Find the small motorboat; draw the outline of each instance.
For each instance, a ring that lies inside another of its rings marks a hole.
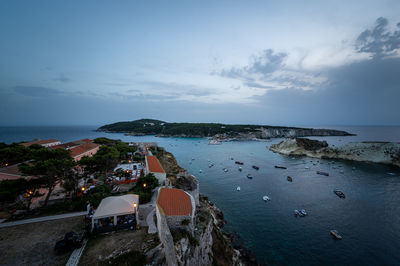
[[[250,173],[248,175],[247,173],[247,178],[250,179],[254,178],[253,177]]]
[[[236,190],[239,191],[241,190],[240,186],[238,186]]]
[[[275,165],[275,168],[283,169],[287,169],[287,167]]]
[[[307,214],[306,210],[305,209],[301,209],[300,212],[302,215],[302,216],[306,216]]]
[[[232,157],[230,157],[230,160],[234,160],[234,158]]]
[[[300,212],[296,209],[294,210],[294,214],[297,218],[297,216],[302,216]]]
[[[211,162],[208,167],[210,168],[214,166],[213,162],[212,164]]]
[[[342,238],[342,237],[338,232],[337,230],[330,230],[330,234],[336,239],[341,240]]]
[[[252,168],[256,169],[254,170],[259,170],[259,167],[255,165],[252,166]]]
[[[244,163],[239,161],[235,161],[235,164],[243,165]]]
[[[225,172],[228,172],[228,169],[227,168],[223,168],[224,173]]]
[[[287,180],[290,182],[294,181],[293,180],[291,176],[287,176]]]
[[[270,201],[270,198],[269,197],[265,195],[264,197],[263,195],[263,200],[266,201]]]
[[[320,171],[315,172],[320,175],[329,176],[329,173]]]
[[[337,196],[341,198],[345,198],[345,194],[341,191],[337,189],[335,189],[334,192]]]
[[[202,170],[200,168],[199,173],[202,173]]]
[[[310,167],[309,166],[305,166],[305,169],[310,169]]]
[[[239,167],[238,170],[241,171],[242,171],[242,167]]]

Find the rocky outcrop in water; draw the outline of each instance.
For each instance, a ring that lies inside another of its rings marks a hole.
[[[291,138],[270,146],[271,151],[286,155],[302,155],[317,158],[342,159],[357,161],[379,163],[393,165],[400,167],[400,143],[384,142],[354,142],[346,144],[340,147],[331,147],[324,141],[312,140],[305,138]]]

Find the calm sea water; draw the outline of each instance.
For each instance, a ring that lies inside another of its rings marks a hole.
[[[281,140],[277,139],[270,143],[258,142],[228,142],[221,145],[208,145],[207,139],[158,138],[151,136],[137,137],[94,132],[92,127],[0,127],[0,142],[11,142],[41,138],[55,138],[64,142],[84,138],[95,138],[101,136],[121,139],[125,141],[155,141],[175,155],[180,165],[196,176],[199,180],[201,193],[208,195],[224,213],[227,223],[226,230],[237,233],[245,246],[253,251],[260,262],[276,265],[341,265],[345,264],[370,265],[400,265],[400,169],[382,165],[343,161],[319,160],[303,157],[288,157],[273,153],[268,150],[268,146]],[[352,137],[336,137],[316,138],[326,140],[333,145],[340,145],[352,141],[393,141],[400,142],[400,127],[329,127],[348,131],[359,135]],[[310,214],[306,217],[298,218],[293,216],[293,209],[304,209]],[[334,240],[329,233],[330,229],[337,229],[343,237],[342,241]],[[336,188],[341,189],[346,195],[346,199],[340,199],[332,192]],[[243,171],[239,172],[234,160],[244,161]],[[317,170],[329,172],[329,176],[316,175]],[[286,170],[274,168],[274,164],[288,166]],[[272,200],[266,203],[261,198],[267,194]],[[285,177],[289,175],[294,178],[291,184]],[[253,179],[246,179],[247,173],[252,173]],[[251,169],[253,164],[259,166],[260,170]],[[212,168],[208,167],[210,161],[215,164]],[[236,191],[237,186],[241,186],[241,192]],[[223,168],[230,169],[227,173],[223,172]]]

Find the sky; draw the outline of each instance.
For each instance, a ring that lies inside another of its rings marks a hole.
[[[114,122],[150,118],[173,122],[208,122],[241,123],[296,126],[309,125],[400,125],[400,0],[359,1],[120,1],[26,1],[0,0],[0,126],[46,125],[100,125]]]

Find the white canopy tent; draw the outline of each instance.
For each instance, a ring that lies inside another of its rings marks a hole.
[[[139,204],[139,196],[134,194],[126,194],[128,195],[117,196],[113,196],[103,199],[95,212],[92,218],[92,228],[94,228],[95,219],[96,220],[109,217],[113,217],[114,225],[118,224],[117,223],[117,216],[132,214],[136,214],[136,220],[137,218],[137,212]]]

